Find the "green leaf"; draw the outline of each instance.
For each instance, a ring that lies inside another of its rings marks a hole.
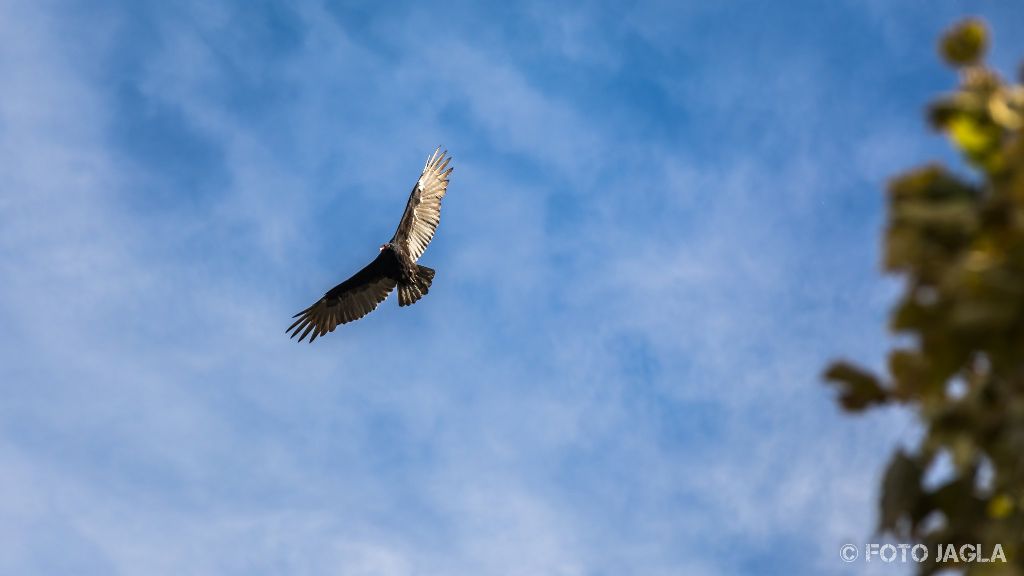
[[[988,33],[984,23],[976,19],[969,19],[959,23],[943,35],[940,44],[940,52],[944,59],[950,64],[957,67],[975,64],[984,56],[988,42]]]
[[[891,352],[889,356],[889,369],[894,381],[894,385],[900,396],[907,397],[933,385],[933,379],[931,378],[927,361],[921,354],[916,351],[904,349],[899,349]]]
[[[885,402],[889,396],[888,392],[882,388],[878,380],[871,374],[851,364],[844,362],[836,362],[831,365],[824,375],[825,379],[839,388],[840,392],[839,400],[844,408],[849,411],[860,411],[871,405]]]
[[[888,191],[890,198],[890,204],[894,206],[907,201],[921,200],[972,199],[977,198],[977,193],[972,186],[949,172],[945,167],[935,164],[929,164],[909,171],[897,176],[889,182]]]
[[[917,460],[909,456],[903,451],[899,450],[894,455],[889,464],[883,477],[882,490],[880,501],[880,530],[900,533],[900,520],[906,518],[913,524],[914,520],[918,515],[917,511],[920,506],[922,493],[921,486],[921,481],[923,474],[923,467],[919,465]]]

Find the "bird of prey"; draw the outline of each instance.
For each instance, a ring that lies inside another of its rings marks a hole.
[[[380,246],[378,257],[351,277],[330,290],[314,304],[293,316],[297,320],[285,331],[302,342],[308,335],[310,343],[342,324],[357,320],[377,308],[397,285],[400,306],[411,305],[427,294],[435,273],[433,269],[417,264],[434,234],[439,222],[441,205],[453,167],[447,167],[452,158],[438,148],[428,159],[422,172],[411,192],[402,218],[394,235],[389,242]]]

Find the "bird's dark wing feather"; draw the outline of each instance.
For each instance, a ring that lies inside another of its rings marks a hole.
[[[453,168],[445,170],[452,157],[446,157],[447,151],[441,152],[439,147],[428,159],[424,169],[410,195],[401,221],[391,241],[406,250],[410,257],[415,261],[419,259],[432,239],[440,219],[441,200],[445,196],[449,176]]]
[[[296,321],[285,331],[291,333],[292,338],[301,334],[299,343],[311,334],[310,343],[320,336],[333,331],[337,325],[347,323],[363,317],[384,301],[396,285],[396,280],[388,274],[381,255],[350,278],[330,290],[319,300],[311,306],[295,315]]]

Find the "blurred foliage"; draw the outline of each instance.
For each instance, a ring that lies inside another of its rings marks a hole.
[[[929,124],[946,135],[965,160],[971,174],[963,177],[938,164],[924,166],[895,177],[889,184],[883,268],[905,279],[905,290],[890,316],[891,329],[909,342],[889,352],[887,377],[880,377],[846,362],[836,362],[826,371],[825,379],[838,389],[841,406],[851,413],[882,405],[904,405],[914,411],[924,427],[924,436],[914,451],[896,451],[882,479],[879,528],[901,541],[927,543],[930,561],[919,566],[923,575],[948,567],[970,574],[1024,574],[1024,85],[1005,80],[983,63],[989,35],[983,22],[968,19],[946,33],[939,44],[942,57],[959,75],[959,88],[937,99],[928,109]],[[1003,547],[1007,563],[935,564],[935,544],[981,544],[986,559],[997,542]],[[930,471],[941,481],[924,481]]]

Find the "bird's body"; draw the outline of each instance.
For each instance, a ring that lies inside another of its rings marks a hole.
[[[427,294],[435,274],[434,270],[417,263],[432,238],[439,222],[441,198],[445,195],[451,168],[445,169],[450,160],[439,148],[429,159],[411,193],[401,221],[391,241],[381,246],[377,257],[356,274],[330,290],[313,305],[295,315],[297,319],[287,330],[293,338],[299,335],[299,342],[311,335],[310,342],[343,324],[361,318],[377,307],[397,285],[400,306],[411,305]]]

